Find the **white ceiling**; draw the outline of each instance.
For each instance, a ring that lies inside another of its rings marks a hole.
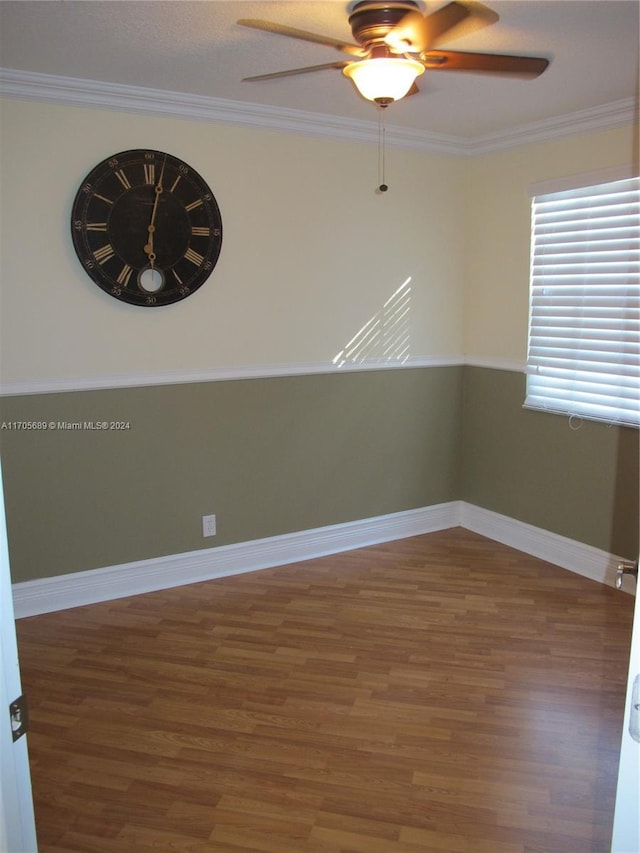
[[[35,0],[0,0],[0,67],[150,88],[366,121],[376,120],[376,107],[360,99],[349,81],[334,69],[269,81],[244,83],[241,77],[345,59],[345,55],[327,47],[237,26],[237,18],[261,18],[353,42],[347,18],[353,3],[317,0],[275,2],[234,0]],[[456,72],[426,72],[420,80],[420,93],[389,107],[386,120],[396,126],[470,140],[518,127],[638,98],[639,1],[630,0],[486,0],[501,17],[495,25],[440,44],[439,48],[544,56],[552,61],[547,71],[534,81]],[[428,0],[420,5],[427,13],[443,6],[445,1]]]

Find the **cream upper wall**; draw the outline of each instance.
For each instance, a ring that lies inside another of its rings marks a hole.
[[[389,149],[386,158],[388,193],[377,194],[377,146],[323,140],[285,133],[79,107],[6,99],[1,102],[1,170],[2,174],[0,287],[2,380],[6,391],[22,383],[98,383],[120,376],[149,374],[161,381],[170,373],[245,367],[330,362],[407,278],[411,277],[410,354],[415,360],[462,354],[462,291],[464,252],[460,223],[465,174],[457,158]],[[82,270],[73,250],[69,230],[70,209],[79,184],[94,165],[115,152],[138,147],[165,150],[187,161],[209,182],[220,205],[224,230],[221,257],[209,281],[191,297],[170,307],[147,309],[123,304],[101,291]],[[381,357],[381,349],[373,347],[369,356]]]
[[[386,157],[388,193],[378,194],[378,153],[375,145],[323,140],[293,134],[87,108],[5,99],[0,102],[0,178],[3,184],[0,205],[0,370],[4,389],[88,386],[141,377],[161,382],[196,372],[328,364],[371,319],[379,316],[386,301],[410,276],[411,296],[407,327],[412,360],[463,358],[520,364],[526,359],[530,215],[529,187],[535,182],[630,163],[636,149],[633,128],[602,131],[465,159],[390,148]],[[81,269],[68,234],[70,210],[78,185],[95,163],[118,151],[138,146],[166,150],[186,160],[209,181],[222,210],[224,233],[221,257],[209,281],[189,299],[166,308],[147,309],[121,304],[97,288]],[[384,354],[377,344],[366,353],[377,360]]]
[[[524,365],[527,353],[530,240],[530,187],[539,182],[599,171],[617,166],[638,168],[637,133],[630,127],[579,135],[476,157],[469,161],[466,253],[464,342],[465,354],[470,360],[495,360]]]

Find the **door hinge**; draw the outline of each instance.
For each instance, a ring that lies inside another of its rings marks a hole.
[[[29,716],[26,696],[23,694],[13,701],[9,706],[12,734],[12,738],[14,742],[24,735],[28,731],[29,723]]]
[[[629,724],[629,732],[631,736],[635,741],[640,743],[640,674],[637,674],[634,680],[632,688],[632,695]]]

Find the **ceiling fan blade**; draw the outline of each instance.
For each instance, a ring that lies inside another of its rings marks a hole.
[[[402,19],[399,24],[390,31],[385,38],[386,44],[397,52],[420,52],[426,50],[436,43],[449,30],[469,16],[470,11],[461,3],[454,0],[435,12],[426,16],[417,11],[408,12]]]
[[[443,34],[443,38],[446,36],[447,41],[457,39],[479,30],[487,26],[492,25],[498,22],[500,17],[498,13],[477,0],[464,0],[464,4],[468,10],[470,14]]]
[[[342,69],[349,63],[346,61],[341,62],[337,62],[329,63],[276,72],[243,78],[242,82],[249,82],[265,80],[297,75],[333,68],[338,69]]]
[[[537,57],[518,56],[452,51],[428,51],[420,57],[428,70],[447,70],[502,74],[519,77],[532,78],[539,76],[549,65],[549,60]]]
[[[445,39],[449,40],[461,37],[498,21],[500,15],[476,0],[466,0],[460,3],[455,0],[430,15],[424,16],[418,11],[409,12],[395,28],[385,37],[385,41],[395,52],[423,52]]]
[[[328,46],[350,55],[359,57],[364,56],[366,52],[358,45],[345,42],[340,40],[291,27],[267,21],[256,19],[241,19],[236,22],[243,26],[268,32]]]
[[[466,19],[471,13],[469,7],[455,0],[423,18],[425,25],[425,31],[429,40],[428,44],[433,45],[454,27]]]

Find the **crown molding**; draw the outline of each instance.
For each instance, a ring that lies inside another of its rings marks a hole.
[[[65,105],[95,107],[128,112],[291,132],[352,142],[378,143],[378,123],[278,107],[273,107],[212,97],[76,78],[0,68],[0,93],[6,96]],[[430,151],[437,153],[463,153],[459,138],[388,125],[386,129],[386,141],[388,145],[408,149]]]
[[[378,138],[378,123],[303,111],[142,87],[10,69],[0,68],[0,93],[9,97],[59,104],[101,108],[129,112],[290,132],[345,141],[377,144]],[[386,140],[388,145],[405,149],[460,156],[471,156],[575,134],[631,124],[635,121],[635,101],[631,98],[481,136],[468,138],[387,125]]]
[[[629,98],[578,111],[568,114],[530,123],[504,131],[477,137],[471,141],[471,148],[467,153],[477,155],[533,143],[543,142],[572,135],[630,125],[637,120],[637,106],[633,98]]]

